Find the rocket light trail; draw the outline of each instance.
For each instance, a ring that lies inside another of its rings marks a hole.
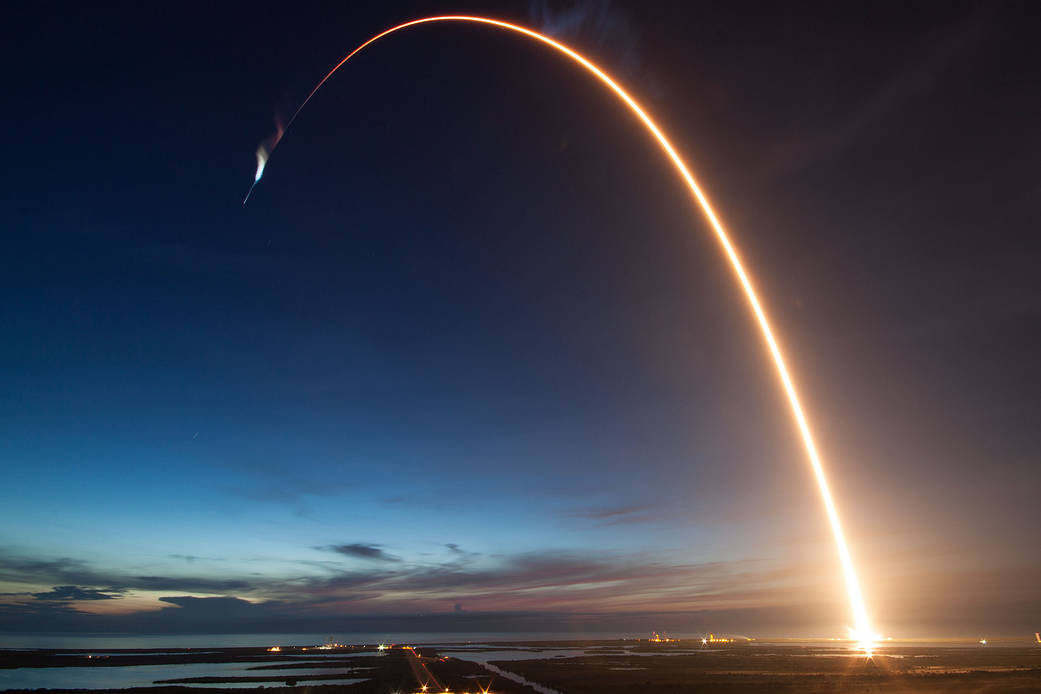
[[[370,38],[348,54],[321,79],[282,129],[258,150],[258,166],[253,186],[260,181],[269,156],[301,111],[324,84],[350,59],[369,45],[390,34],[406,28],[429,23],[450,21],[475,23],[507,30],[523,35],[549,46],[570,58],[596,77],[629,107],[659,144],[687,185],[711,226],[742,288],[759,326],[788,400],[818,486],[839,556],[854,623],[851,635],[869,655],[876,636],[872,630],[851,556],[823,467],[807,421],[779,346],[753,285],[727,233],[685,163],[659,128],[633,97],[594,63],[563,44],[528,28],[499,20],[476,16],[446,15],[422,18],[394,26]]]

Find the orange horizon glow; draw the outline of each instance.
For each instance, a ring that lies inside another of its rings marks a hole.
[[[594,63],[562,43],[526,27],[486,17],[459,15],[443,15],[417,19],[394,26],[372,37],[350,52],[321,79],[286,124],[287,131],[301,111],[324,84],[350,59],[369,45],[390,34],[406,28],[429,23],[449,21],[475,23],[507,30],[532,38],[562,53],[583,67],[605,85],[629,107],[659,144],[687,185],[713,230],[729,261],[755,317],[788,400],[821,496],[839,556],[854,623],[850,636],[870,655],[873,641],[879,637],[873,633],[852,559],[823,467],[807,421],[781,351],[757,294],[736,250],[706,197],[697,184],[688,167],[656,124],[633,97]],[[258,169],[254,184],[260,179],[268,157],[258,157]]]

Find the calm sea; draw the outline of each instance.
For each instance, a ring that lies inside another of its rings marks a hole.
[[[278,645],[305,646],[323,644],[332,636],[338,643],[349,644],[403,643],[409,644],[468,643],[634,638],[632,634],[604,633],[587,634],[570,632],[486,632],[333,633],[195,634],[157,634],[59,633],[40,632],[26,633],[0,633],[0,648],[41,648],[93,650],[102,649],[212,648],[219,647],[254,647]]]

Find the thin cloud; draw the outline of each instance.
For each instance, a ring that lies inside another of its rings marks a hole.
[[[444,546],[450,553],[453,558],[450,564],[457,565],[468,563],[475,561],[482,556],[481,553],[469,551],[462,548],[457,543],[446,543]]]
[[[37,600],[46,601],[78,601],[111,600],[123,597],[120,590],[110,589],[106,591],[69,585],[56,586],[50,591],[33,593],[29,594]]]
[[[596,521],[601,525],[613,525],[635,523],[645,523],[657,519],[655,512],[656,507],[650,504],[632,504],[623,506],[607,507],[590,507],[568,511],[566,515],[573,518],[578,518]]]
[[[98,571],[83,561],[71,558],[43,559],[23,556],[0,551],[0,582],[11,584],[47,584],[63,588],[77,588],[81,590],[99,590],[105,593],[124,593],[130,590],[185,592],[194,592],[218,594],[249,592],[257,588],[256,582],[238,578],[229,578],[202,576],[160,576],[156,575],[140,576]]]
[[[442,562],[422,564],[371,558],[386,555],[380,546],[356,542],[346,554],[355,557],[360,546],[367,560],[343,570],[323,566],[319,575],[279,577],[205,577],[127,576],[97,571],[75,559],[46,560],[22,557],[2,563],[5,577],[17,574],[21,583],[51,583],[52,590],[0,595],[0,622],[9,630],[171,631],[186,630],[197,633],[224,629],[231,619],[242,631],[333,630],[348,619],[360,629],[427,628],[444,630],[447,618],[454,629],[480,630],[489,628],[547,630],[569,626],[608,629],[615,623],[633,624],[656,620],[649,628],[694,629],[703,624],[717,628],[768,630],[771,624],[816,626],[820,614],[831,620],[842,599],[829,591],[831,573],[823,568],[764,561],[685,563],[654,554],[615,554],[574,551],[535,552],[468,559],[466,550],[450,542]],[[994,614],[994,624],[1021,625],[1038,614],[1041,604],[1031,590],[1037,581],[1036,571],[1003,574],[1001,580],[1017,587],[1014,603],[994,605],[979,597],[991,575],[969,576],[958,593],[944,596],[943,605],[975,594],[974,610]],[[162,608],[121,614],[89,614],[86,605],[129,595],[136,589],[171,591],[160,598]],[[49,577],[74,575],[93,579],[85,582],[45,581]],[[932,614],[938,605],[919,599],[918,609]],[[48,577],[26,575],[25,570],[46,570]],[[937,584],[923,579],[908,581],[918,586]],[[183,594],[215,591],[213,598]]]
[[[375,561],[394,562],[401,562],[400,558],[386,553],[382,550],[380,545],[360,543],[350,543],[352,544],[332,545],[322,548],[326,550],[336,552],[345,556],[362,559]]]
[[[531,22],[543,32],[551,36],[590,42],[610,53],[613,60],[627,73],[631,75],[637,72],[642,65],[639,36],[628,16],[614,3],[609,0],[575,0],[566,4],[552,3],[547,0],[537,0],[529,3],[529,17]]]
[[[129,587],[152,591],[175,591],[217,593],[244,592],[251,591],[254,587],[251,582],[240,579],[227,579],[200,577],[144,576],[139,576],[126,579]]]
[[[799,170],[836,155],[852,146],[879,128],[891,118],[928,95],[943,76],[983,36],[986,23],[978,11],[973,13],[924,41],[921,49],[864,100],[840,119],[826,126],[796,133],[767,151],[757,168],[760,175],[765,179]]]

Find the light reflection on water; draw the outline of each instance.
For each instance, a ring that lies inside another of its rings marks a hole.
[[[94,667],[19,668],[0,670],[0,689],[97,689],[153,686],[155,681],[193,677],[270,677],[274,682],[231,683],[218,685],[228,687],[272,685],[305,675],[328,675],[328,680],[357,673],[357,668],[336,668],[265,670],[255,670],[257,662],[241,663],[184,663],[180,664]]]
[[[61,657],[75,657],[97,656],[100,652],[105,658],[114,657],[121,657],[164,656],[207,655],[220,653],[220,651],[209,650],[205,651],[189,650],[191,651],[160,651],[124,652],[109,652],[103,650],[99,651],[82,652],[66,653],[59,653],[54,655]]]
[[[561,694],[561,692],[529,680],[517,674],[492,664],[488,661],[506,661],[535,660],[589,656],[606,657],[636,655],[691,655],[694,651],[643,652],[635,653],[625,649],[613,649],[611,653],[604,653],[597,647],[589,648],[581,647],[545,649],[522,648],[513,650],[478,650],[479,646],[453,650],[439,650],[439,654],[478,663],[486,669],[514,682],[531,687],[541,694]],[[620,669],[644,669],[642,668],[616,668]]]
[[[178,686],[183,686],[205,688],[256,688],[262,686],[278,686],[279,683],[263,683],[254,682],[250,683],[202,683],[186,685],[175,685]],[[333,684],[345,686],[365,681],[364,679],[340,679],[328,680],[322,679],[320,680],[308,680],[302,683],[298,683],[298,686]]]
[[[496,674],[519,684],[528,686],[535,690],[541,694],[562,694],[561,692],[528,680],[520,675],[505,670],[489,663],[482,663],[483,667]]]

